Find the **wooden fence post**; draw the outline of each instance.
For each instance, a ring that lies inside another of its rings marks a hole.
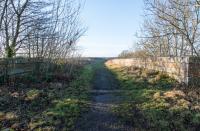
[[[5,70],[4,77],[4,81],[8,86],[9,82],[9,77],[8,72],[9,64],[9,60],[7,59],[5,59]]]

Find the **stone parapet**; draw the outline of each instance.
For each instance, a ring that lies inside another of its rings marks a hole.
[[[170,75],[169,76],[173,77],[178,81],[181,83],[184,83],[190,85],[200,85],[200,58],[198,57],[159,57],[155,58],[146,58],[140,59],[142,58],[121,59],[112,59],[107,61],[108,64],[114,64],[120,66],[125,66],[127,67],[134,66],[151,70],[155,70],[163,72],[165,72]]]

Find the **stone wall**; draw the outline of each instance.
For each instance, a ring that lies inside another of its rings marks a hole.
[[[123,59],[115,59],[109,60],[108,59],[107,64],[112,64],[120,66],[126,66],[128,67],[133,66],[140,67],[152,70],[157,70],[159,71],[168,73],[171,77],[173,77],[181,83],[192,84],[198,84],[199,86],[200,80],[200,58],[196,57],[186,57],[182,58],[178,57],[159,57],[157,58],[147,58],[143,59],[139,58]]]

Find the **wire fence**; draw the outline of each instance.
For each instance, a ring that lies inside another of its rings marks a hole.
[[[9,83],[13,81],[16,77],[27,74],[39,74],[41,71],[41,69],[44,69],[44,63],[43,59],[37,58],[30,58],[32,59],[24,58],[10,58],[8,59],[0,59],[0,83]]]

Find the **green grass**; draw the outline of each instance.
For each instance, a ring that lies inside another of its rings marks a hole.
[[[148,130],[169,131],[174,130],[178,131],[197,130],[199,129],[200,121],[200,114],[199,116],[200,110],[194,110],[190,108],[196,106],[199,104],[192,104],[187,98],[187,94],[180,90],[173,89],[173,87],[176,83],[176,81],[165,74],[164,73],[154,72],[143,69],[136,68],[134,69],[122,67],[115,67],[108,65],[107,67],[109,68],[120,82],[120,87],[125,91],[121,94],[124,96],[124,102],[118,107],[113,109],[124,121],[128,123],[133,125],[137,130]]]
[[[48,127],[52,127],[55,129],[70,130],[74,128],[76,122],[83,111],[87,110],[87,103],[89,99],[89,92],[91,85],[90,87],[90,82],[93,76],[93,71],[91,67],[92,66],[87,66],[78,74],[77,74],[76,78],[74,81],[70,83],[69,87],[65,90],[63,90],[58,99],[53,101],[52,103],[53,103],[52,107],[51,107],[42,113],[43,119],[41,120],[42,119],[37,120],[32,123],[30,123],[31,125],[32,130],[33,128],[37,128],[39,130],[43,129],[43,126]]]
[[[64,131],[73,130],[74,126],[81,114],[88,110],[88,103],[90,99],[89,93],[91,86],[90,84],[94,74],[92,66],[88,65],[79,70],[74,74],[74,78],[68,85],[64,85],[64,87],[60,87],[58,83],[52,84],[54,83],[39,84],[35,84],[39,87],[33,86],[26,88],[19,88],[18,92],[24,92],[24,96],[19,98],[20,97],[14,98],[9,94],[5,94],[5,100],[4,97],[0,97],[0,101],[5,103],[1,103],[0,114],[0,130],[15,130],[19,129],[39,131],[55,131],[62,130]],[[24,106],[20,104],[24,102]],[[11,102],[15,105],[10,104]],[[7,122],[7,124],[4,123]]]

